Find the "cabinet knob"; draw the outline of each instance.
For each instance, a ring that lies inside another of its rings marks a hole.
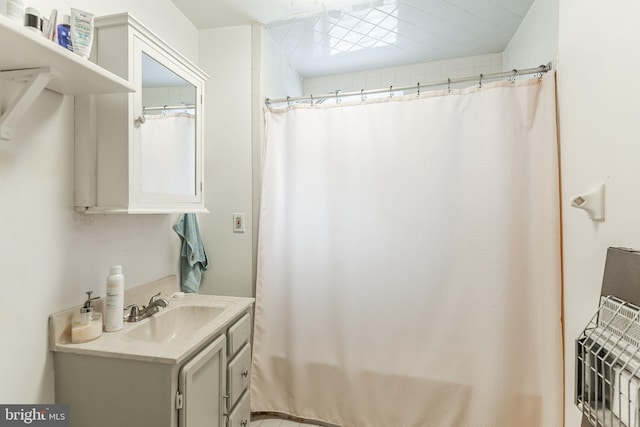
[[[248,372],[249,374],[248,370],[244,370],[241,372],[241,376],[246,378],[247,376],[248,378]]]

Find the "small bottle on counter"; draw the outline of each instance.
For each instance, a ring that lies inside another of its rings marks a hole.
[[[123,328],[124,289],[124,278],[121,265],[116,265],[111,267],[110,268],[110,273],[107,279],[105,309],[105,321],[104,330],[107,332],[117,331]]]
[[[87,299],[80,311],[80,314],[75,315],[72,319],[71,326],[71,341],[74,343],[82,343],[96,339],[102,335],[102,314],[94,311],[92,300],[98,299],[98,297],[91,297],[92,291],[87,291]]]

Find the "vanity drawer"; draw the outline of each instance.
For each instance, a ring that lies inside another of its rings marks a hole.
[[[251,333],[251,327],[250,314],[247,313],[228,329],[228,356],[233,356],[247,341],[248,343]]]
[[[251,412],[250,407],[249,392],[246,392],[240,400],[237,405],[231,413],[228,418],[228,422],[227,427],[248,427],[250,422],[250,414]]]
[[[240,351],[233,360],[228,363],[227,374],[228,387],[227,392],[228,396],[228,407],[232,408],[243,393],[248,387],[250,378],[251,358],[251,348],[250,344],[246,344]]]

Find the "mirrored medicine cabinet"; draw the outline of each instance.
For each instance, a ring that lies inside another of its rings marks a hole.
[[[207,75],[127,13],[95,18],[96,33],[91,59],[101,66],[133,83],[137,92],[130,94],[96,95],[76,98],[76,210],[88,213],[150,213],[207,212],[204,204],[203,135],[204,83]]]

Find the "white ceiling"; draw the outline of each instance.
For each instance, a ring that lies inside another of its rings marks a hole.
[[[256,21],[261,23],[289,59],[290,65],[306,78],[394,66],[502,52],[525,16],[534,0],[271,0],[171,0],[199,29],[247,24]]]

